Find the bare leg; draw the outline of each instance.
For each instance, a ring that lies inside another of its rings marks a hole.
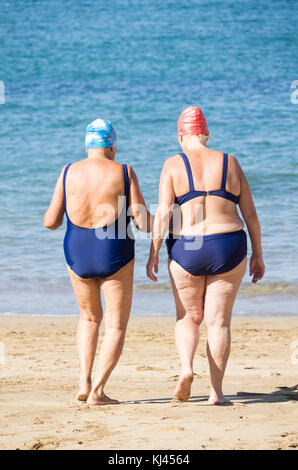
[[[100,295],[100,284],[98,279],[84,279],[79,277],[67,266],[68,271],[80,310],[80,318],[77,329],[77,345],[80,363],[80,388],[76,398],[80,401],[86,401],[89,395],[91,388],[91,376],[98,339],[98,333],[100,324],[103,316]]]
[[[223,396],[222,385],[223,379],[230,351],[231,336],[230,333],[230,326],[232,310],[236,295],[246,270],[246,257],[237,267],[230,271],[222,274],[207,276],[205,302],[205,311],[204,315],[208,333],[207,353],[209,362],[211,381],[211,390],[208,403],[211,405],[223,405],[231,403]]]
[[[193,365],[193,360],[199,341],[199,327],[203,318],[204,293],[205,287],[205,276],[194,276],[190,274],[174,261],[169,259],[169,272],[176,305],[177,320],[175,330],[175,339],[181,365],[180,377],[173,396],[180,401],[186,401],[190,398],[191,386],[194,376]]]
[[[111,373],[115,367],[120,357],[123,348],[128,320],[129,318],[132,300],[133,275],[134,261],[134,259],[112,276],[101,281],[101,285],[105,300],[106,310],[105,329],[105,333],[99,354],[97,376],[87,402],[90,405],[101,405],[118,403],[117,400],[112,400],[104,394],[104,387]]]

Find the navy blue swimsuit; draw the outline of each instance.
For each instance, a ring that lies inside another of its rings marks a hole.
[[[66,194],[65,185],[67,173],[71,163],[65,169],[63,180],[64,196],[64,204],[67,221],[67,228],[64,240],[64,251],[67,264],[79,277],[86,278],[91,278],[100,277],[105,278],[110,276],[123,267],[134,258],[134,239],[130,225],[130,218],[127,214],[127,207],[129,199],[129,192],[130,184],[126,165],[123,166],[125,189],[125,194],[123,207],[118,218],[114,223],[104,227],[92,229],[79,227],[72,223],[68,216],[66,205]]]
[[[245,257],[247,253],[247,240],[245,230],[233,231],[235,232],[213,234],[200,236],[178,236],[171,233],[166,241],[169,258],[176,261],[179,265],[191,274],[197,276],[209,274],[218,274],[227,272],[236,267]],[[189,185],[189,192],[176,198],[176,204],[181,205],[199,196],[213,195],[227,199],[237,204],[240,198],[226,190],[226,182],[228,162],[228,156],[225,152],[223,155],[223,166],[221,186],[219,190],[205,191],[194,190],[193,177],[189,161],[185,153],[180,154],[184,161],[188,177]]]

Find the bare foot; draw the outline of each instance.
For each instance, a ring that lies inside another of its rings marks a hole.
[[[92,386],[91,385],[91,381],[88,381],[87,383],[84,381],[80,381],[80,388],[76,398],[77,398],[78,401],[87,401],[88,398],[91,391]]]
[[[87,400],[89,396],[89,394],[85,393],[79,391],[76,398],[77,398],[78,401],[82,401],[83,402],[87,401]]]
[[[180,401],[184,402],[188,401],[189,397],[190,397],[191,387],[193,381],[194,375],[193,373],[189,373],[180,376],[178,383],[175,390],[174,397],[176,399]]]
[[[96,393],[92,393],[92,395],[89,395],[87,402],[88,405],[93,406],[112,405],[121,403],[118,400],[112,399],[103,393],[100,395],[99,395]]]
[[[226,399],[223,395],[212,394],[211,393],[208,401],[208,405],[213,406],[213,405],[222,406],[232,405],[233,404],[230,400]]]

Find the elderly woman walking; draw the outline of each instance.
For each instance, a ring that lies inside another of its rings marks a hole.
[[[123,165],[115,161],[116,149],[116,134],[110,122],[98,118],[87,127],[85,144],[88,155],[85,159],[66,165],[61,172],[49,207],[44,216],[44,227],[54,230],[62,225],[64,212],[67,220],[67,228],[64,240],[64,249],[67,267],[80,311],[80,318],[77,331],[77,342],[80,361],[80,388],[76,399],[86,401],[90,405],[106,405],[119,403],[104,394],[104,387],[121,354],[131,307],[134,263],[134,241],[130,227],[130,218],[127,207],[131,206],[131,214],[138,229],[142,231],[150,231],[150,215],[146,208],[135,172],[129,165]],[[92,385],[91,376],[97,345],[99,327],[103,317],[103,310],[99,291],[103,293],[106,308],[105,333],[99,354],[97,377]],[[144,210],[139,210],[140,205]]]
[[[246,270],[247,246],[246,234],[243,229],[245,223],[248,230],[252,248],[252,254],[249,265],[253,284],[263,278],[265,268],[262,257],[261,234],[260,226],[249,185],[237,159],[231,155],[207,148],[209,133],[206,121],[202,111],[196,107],[190,106],[181,113],[178,122],[178,139],[183,152],[166,160],[160,177],[159,204],[154,223],[152,243],[147,268],[147,276],[154,281],[158,281],[153,271],[158,272],[158,255],[165,233],[169,228],[169,235],[166,241],[169,258],[169,270],[176,306],[177,318],[175,332],[176,344],[181,364],[181,372],[174,396],[181,401],[187,401],[191,392],[191,385],[194,377],[193,360],[199,340],[199,328],[204,318],[208,330],[207,350],[211,380],[209,405],[224,405],[230,402],[223,396],[222,383],[230,351],[230,326],[232,310],[236,295]],[[238,203],[244,221],[240,218],[237,208]]]

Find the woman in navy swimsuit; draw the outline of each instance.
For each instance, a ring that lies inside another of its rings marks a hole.
[[[116,146],[116,134],[109,121],[97,119],[87,127],[85,145],[88,152],[88,158],[64,166],[58,179],[51,203],[44,217],[44,226],[50,229],[57,229],[63,222],[64,212],[67,220],[67,228],[64,240],[64,251],[68,270],[80,310],[80,318],[78,326],[77,340],[81,371],[80,380],[80,389],[76,399],[86,401],[91,405],[101,405],[119,403],[104,395],[104,387],[120,356],[123,347],[132,298],[134,254],[134,240],[130,225],[130,218],[127,213],[128,207],[132,208],[132,216],[137,227],[143,231],[150,231],[150,215],[146,208],[136,175],[131,167],[115,162]],[[104,295],[106,312],[105,334],[99,355],[99,368],[96,380],[91,384],[91,375],[97,344],[99,327],[103,316],[103,311],[100,296],[100,289]],[[144,207],[144,211],[133,211],[140,204]]]
[[[193,360],[199,340],[199,327],[204,317],[208,332],[207,351],[209,361],[211,380],[210,405],[222,405],[230,403],[223,395],[222,384],[230,349],[230,322],[234,301],[246,269],[247,241],[243,223],[236,208],[238,204],[249,233],[252,247],[252,256],[250,260],[250,272],[253,284],[262,278],[265,270],[262,255],[260,226],[247,180],[238,162],[233,156],[206,148],[209,134],[206,120],[201,110],[192,106],[183,111],[178,121],[178,138],[183,152],[167,160],[163,166],[160,183],[159,205],[155,219],[151,249],[147,267],[147,276],[154,281],[158,281],[153,272],[158,270],[158,255],[165,233],[170,230],[166,241],[169,258],[169,271],[176,304],[177,318],[175,334],[177,348],[181,363],[181,373],[175,392],[175,398],[181,401],[188,401],[194,376],[193,367]]]

